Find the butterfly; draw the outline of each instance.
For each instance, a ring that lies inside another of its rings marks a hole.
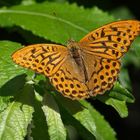
[[[12,54],[12,58],[14,62],[26,68],[31,69],[48,77],[53,86],[63,95],[69,98],[74,99],[82,99],[87,98],[91,96],[95,96],[99,94],[103,94],[105,91],[109,90],[113,87],[114,83],[117,79],[118,75],[120,71],[121,64],[120,60],[123,55],[128,51],[132,42],[140,33],[140,21],[134,20],[124,20],[110,23],[94,30],[89,33],[78,42],[71,40],[68,42],[67,47],[62,45],[54,44],[40,44],[30,45],[18,50]]]

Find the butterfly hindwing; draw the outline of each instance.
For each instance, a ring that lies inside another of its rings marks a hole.
[[[96,96],[98,94],[102,94],[107,90],[111,89],[114,84],[114,83],[117,79],[121,64],[119,60],[112,60],[104,58],[102,58],[98,56],[93,56],[92,54],[88,54],[83,52],[82,57],[83,55],[83,58],[87,73],[88,77],[86,84],[88,88],[90,96]]]

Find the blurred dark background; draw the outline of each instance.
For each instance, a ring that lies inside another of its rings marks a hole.
[[[140,131],[140,81],[140,67],[135,68],[132,64],[127,66],[129,73],[132,85],[133,93],[136,99],[135,103],[131,104],[128,104],[129,114],[127,118],[120,118],[120,117],[112,107],[107,106],[100,102],[96,100],[93,104],[96,108],[98,110],[105,116],[105,118],[111,125],[117,133],[117,136],[118,140],[133,140],[138,139]],[[104,11],[111,13],[109,14],[114,14],[115,12],[115,16],[122,18],[121,12],[122,9],[123,15],[127,16],[126,19],[132,17],[137,19],[140,20],[140,5],[138,0],[134,0],[130,1],[122,0],[121,1],[117,0],[69,0],[70,3],[76,2],[78,5],[82,5],[87,8],[91,7],[96,6]],[[22,43],[22,44],[26,42],[22,37],[21,35],[17,33],[17,29],[13,29],[15,28],[9,30],[8,28],[4,29],[0,28],[0,32],[1,32],[0,36],[0,40],[5,40],[3,39],[15,41]],[[21,0],[12,0],[14,1],[8,0],[0,0],[0,6],[10,6],[21,3]],[[37,0],[35,1],[42,2],[46,0],[44,0]],[[126,10],[129,15],[125,14]],[[56,1],[54,0],[48,0],[51,1]],[[58,1],[62,1],[64,0],[60,0]],[[124,20],[125,18],[125,17],[123,17]],[[116,13],[119,12],[119,14]]]

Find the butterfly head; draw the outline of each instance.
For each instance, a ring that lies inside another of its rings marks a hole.
[[[78,49],[80,46],[80,44],[74,40],[72,39],[68,40],[68,41],[67,45],[68,49],[73,50],[74,49]]]

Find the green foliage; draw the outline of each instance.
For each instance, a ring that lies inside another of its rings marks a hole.
[[[1,21],[0,19],[0,25],[5,27],[5,23],[9,25],[15,25],[27,30],[31,31],[34,34],[49,40],[60,43],[65,43],[68,39],[72,38],[78,41],[80,39],[86,34],[90,31],[108,22],[110,22],[114,20],[114,18],[106,13],[104,13],[96,8],[96,7],[90,10],[86,10],[82,7],[78,8],[75,4],[71,5],[67,4],[49,3],[46,3],[42,4],[35,4],[31,6],[22,6],[24,5],[19,6],[15,6],[11,8],[4,8],[0,10],[0,15],[2,19]],[[97,17],[95,18],[90,18],[92,17]]]
[[[68,127],[71,126],[76,130],[76,134],[81,138],[87,140],[116,140],[116,134],[109,124],[97,110],[85,100],[81,101],[73,101],[62,96],[51,87],[43,76],[37,76],[33,79],[33,73],[29,70],[20,67],[13,63],[11,59],[11,54],[22,46],[20,43],[9,41],[0,41],[0,139],[7,140],[21,140],[25,138],[25,135],[29,140],[29,138],[45,140],[48,139],[52,140],[63,139],[61,140],[71,139],[72,136]],[[11,30],[12,34],[15,31],[22,36],[25,41],[33,41],[36,39],[40,40],[43,38],[45,41],[65,44],[68,39],[72,38],[78,41],[79,40],[90,31],[105,24],[116,20],[113,16],[106,13],[95,7],[89,9],[85,9],[74,4],[62,3],[64,4],[44,2],[38,5],[37,0],[30,0],[16,1],[16,0],[10,5],[20,4],[20,5],[9,7],[10,8],[4,7],[0,9],[0,27],[4,29]],[[113,107],[121,117],[127,117],[128,112],[126,103],[134,103],[134,98],[128,90],[131,90],[130,81],[126,68],[124,66],[119,78],[119,82],[117,82],[112,90],[102,95],[92,98],[94,103],[95,99],[99,100],[105,104]],[[132,63],[139,68],[139,63],[138,55],[134,54],[140,52],[140,42],[139,38],[133,43],[133,47],[124,59],[123,66]],[[127,11],[125,11],[124,17],[128,16]],[[60,0],[56,1],[59,2],[63,2]],[[1,1],[1,3],[5,1]]]
[[[44,99],[44,104],[42,108],[45,114],[48,127],[48,132],[50,136],[50,139],[55,140],[65,140],[66,138],[66,131],[64,127],[64,125],[61,119],[60,112],[59,114],[59,109],[56,103],[55,102],[54,98],[53,98],[48,94],[47,93]]]
[[[64,119],[64,123],[65,122],[69,125],[73,125],[77,129],[80,136],[87,140],[89,139],[89,140],[93,139],[92,140],[96,139],[99,140],[108,139],[115,140],[115,133],[113,129],[112,130],[109,124],[108,124],[100,113],[96,111],[97,110],[86,101],[73,101],[69,99],[67,99],[61,96],[58,95],[54,97],[58,100],[55,101],[57,101],[60,108],[60,112],[62,115],[62,119]],[[82,124],[78,124],[77,120],[81,123]],[[82,127],[84,126],[85,128]],[[87,136],[88,134],[88,138]],[[105,127],[102,127],[103,126]]]
[[[17,74],[21,74],[26,71],[22,69],[16,65],[12,62],[11,55],[15,50],[21,46],[20,44],[12,42],[6,41],[0,41],[0,49],[1,47],[0,56],[0,80],[1,80],[0,85],[1,86],[9,80],[16,76]]]
[[[110,92],[108,95],[108,93],[103,96],[97,96],[97,100],[98,99],[106,104],[111,106],[118,112],[121,117],[126,117],[128,116],[128,112],[126,104],[126,102],[131,103],[135,102],[134,101],[134,98],[130,92],[126,89],[121,86],[117,81],[113,88]]]
[[[32,99],[33,87],[32,89],[31,85],[26,85],[16,94],[20,94],[20,96],[18,95],[15,96],[15,98],[3,97],[0,98],[1,103],[0,108],[0,139],[3,140],[21,140],[28,134],[27,129],[29,127],[31,127],[32,114],[34,110],[33,111],[32,103]],[[27,95],[31,94],[30,95],[30,96]],[[6,99],[6,103],[5,101]]]

